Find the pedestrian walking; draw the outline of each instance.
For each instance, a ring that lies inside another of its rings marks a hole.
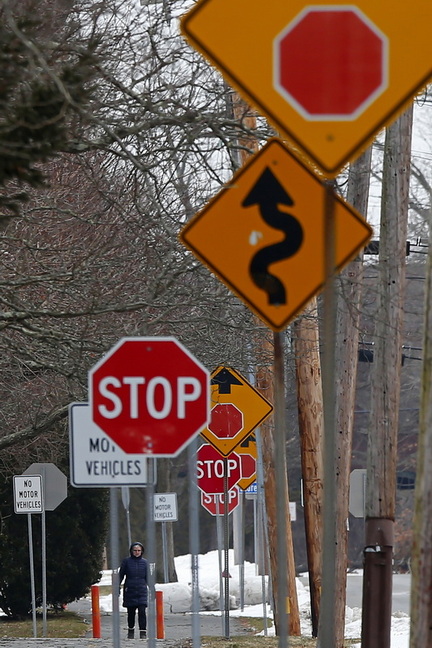
[[[134,635],[136,612],[138,612],[138,621],[140,638],[146,638],[147,620],[146,611],[148,596],[147,581],[148,561],[143,557],[144,547],[140,542],[134,542],[130,547],[130,556],[123,559],[119,571],[119,585],[125,579],[123,590],[123,607],[127,607],[128,633],[127,638],[132,639]]]

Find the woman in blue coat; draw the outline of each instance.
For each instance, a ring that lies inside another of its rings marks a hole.
[[[145,638],[147,621],[146,617],[147,597],[148,593],[147,588],[147,573],[148,565],[147,560],[143,558],[144,546],[139,542],[135,542],[130,547],[130,556],[124,559],[121,564],[119,572],[119,585],[126,578],[123,590],[123,606],[127,608],[128,628],[128,638],[134,638],[134,632],[136,611],[138,610],[138,621],[140,632],[140,638]]]

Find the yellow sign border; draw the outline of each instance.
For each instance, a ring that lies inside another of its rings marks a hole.
[[[197,213],[184,227],[179,235],[180,241],[229,288],[262,320],[273,330],[281,331],[304,309],[306,305],[325,285],[325,272],[323,242],[325,202],[329,190],[321,178],[302,162],[278,139],[274,137],[233,176],[232,180]],[[241,199],[245,196],[244,188],[256,182],[257,169],[262,170],[266,166],[270,166],[280,174],[289,174],[289,180],[303,196],[301,211],[308,214],[310,236],[306,262],[301,261],[305,254],[301,249],[296,259],[288,259],[285,265],[281,264],[281,273],[294,272],[289,277],[290,282],[295,280],[296,290],[300,293],[292,302],[281,306],[267,304],[263,292],[257,288],[247,273],[244,256],[249,254],[252,248],[248,244],[243,231],[241,242],[236,239],[238,228],[248,226],[252,230],[258,229],[265,233],[261,245],[271,245],[281,233],[266,225],[258,215],[258,208],[251,214],[241,207]],[[372,229],[364,219],[354,208],[333,192],[335,202],[337,251],[336,270],[340,271],[367,243],[373,233]],[[348,237],[347,224],[361,230],[361,235],[356,231],[356,245],[346,244],[343,236],[338,234],[338,226],[345,227],[344,236]],[[307,277],[306,272],[310,266],[318,264],[318,256],[322,257],[318,278]],[[219,212],[223,214],[235,236],[231,236],[220,224]],[[340,218],[347,212],[353,217],[352,223]],[[235,250],[228,251],[228,245],[235,245]],[[316,216],[317,221],[311,225],[310,220]],[[307,207],[314,200],[313,209]],[[313,210],[322,211],[314,216]],[[238,213],[233,213],[233,209],[238,209]]]

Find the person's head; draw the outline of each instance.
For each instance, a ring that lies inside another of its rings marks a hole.
[[[144,549],[143,545],[139,542],[135,542],[131,544],[130,549],[130,555],[133,557],[141,557],[143,554]]]

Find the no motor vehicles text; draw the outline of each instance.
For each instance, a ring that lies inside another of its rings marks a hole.
[[[40,496],[39,492],[36,490],[21,490],[19,491],[18,492],[18,496],[20,499],[24,499],[31,498],[29,499],[39,498]]]

